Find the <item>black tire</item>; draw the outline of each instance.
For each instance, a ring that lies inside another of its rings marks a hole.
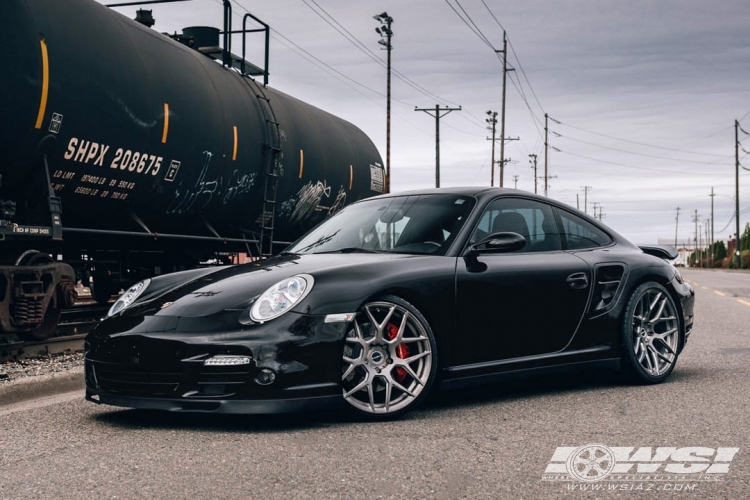
[[[630,295],[621,320],[621,330],[623,350],[622,359],[622,370],[627,382],[639,384],[656,384],[664,382],[671,374],[676,364],[682,340],[682,332],[678,309],[672,297],[662,284],[651,281],[640,285]]]
[[[392,295],[385,295],[369,301],[362,306],[347,330],[342,357],[342,392],[347,408],[360,417],[372,420],[387,420],[396,418],[417,407],[425,400],[435,380],[438,364],[438,350],[434,335],[424,316],[412,305],[402,298]]]

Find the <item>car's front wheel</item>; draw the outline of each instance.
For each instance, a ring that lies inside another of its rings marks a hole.
[[[434,380],[437,367],[437,347],[432,330],[422,314],[408,302],[396,296],[388,295],[366,303],[358,312],[346,333],[342,367],[342,386],[344,399],[351,409],[370,418],[381,419],[393,418],[417,406],[426,396]]]
[[[647,282],[640,285],[630,296],[622,321],[622,328],[624,353],[623,358],[624,371],[632,381],[639,383],[653,384],[662,382],[668,378],[674,368],[677,361],[680,341],[680,322],[678,316],[678,310],[673,299],[663,286],[655,282]]]

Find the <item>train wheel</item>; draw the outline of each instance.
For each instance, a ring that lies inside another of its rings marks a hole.
[[[18,336],[25,340],[45,340],[52,337],[60,320],[61,314],[61,309],[58,307],[53,307],[51,306],[47,308],[44,319],[41,325],[27,332],[19,332]]]
[[[15,266],[28,266],[53,263],[52,257],[45,253],[35,250],[31,249],[24,252],[16,261]]]
[[[60,319],[61,311],[59,307],[48,306],[43,321],[41,325],[29,331],[23,332],[19,332],[18,336],[26,340],[46,340],[52,336]],[[27,250],[16,260],[16,265],[21,266],[29,266],[49,264],[53,262],[52,257],[45,253],[34,250]]]

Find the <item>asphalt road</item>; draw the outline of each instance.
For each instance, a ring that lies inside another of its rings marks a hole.
[[[449,393],[427,407],[393,423],[377,424],[351,421],[331,413],[267,417],[228,417],[159,414],[95,406],[74,394],[14,407],[0,407],[0,499],[269,498],[351,499],[404,498],[633,498],[749,498],[750,485],[750,274],[686,270],[683,274],[697,288],[696,329],[669,382],[658,386],[638,387],[624,385],[607,375],[547,379],[464,393]],[[570,491],[571,482],[541,480],[557,446],[577,447],[591,443],[614,447],[721,447],[740,448],[720,481],[699,481],[694,491],[673,491],[681,481],[634,481],[612,484],[635,491]]]

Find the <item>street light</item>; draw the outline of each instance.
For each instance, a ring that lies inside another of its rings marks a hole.
[[[393,20],[385,11],[381,14],[373,16],[373,19],[381,23],[380,27],[374,29],[382,38],[377,42],[385,48],[381,49],[387,51],[387,110],[386,149],[385,193],[390,193],[390,135],[391,101],[391,51],[392,47],[391,40],[393,34],[391,27]]]

